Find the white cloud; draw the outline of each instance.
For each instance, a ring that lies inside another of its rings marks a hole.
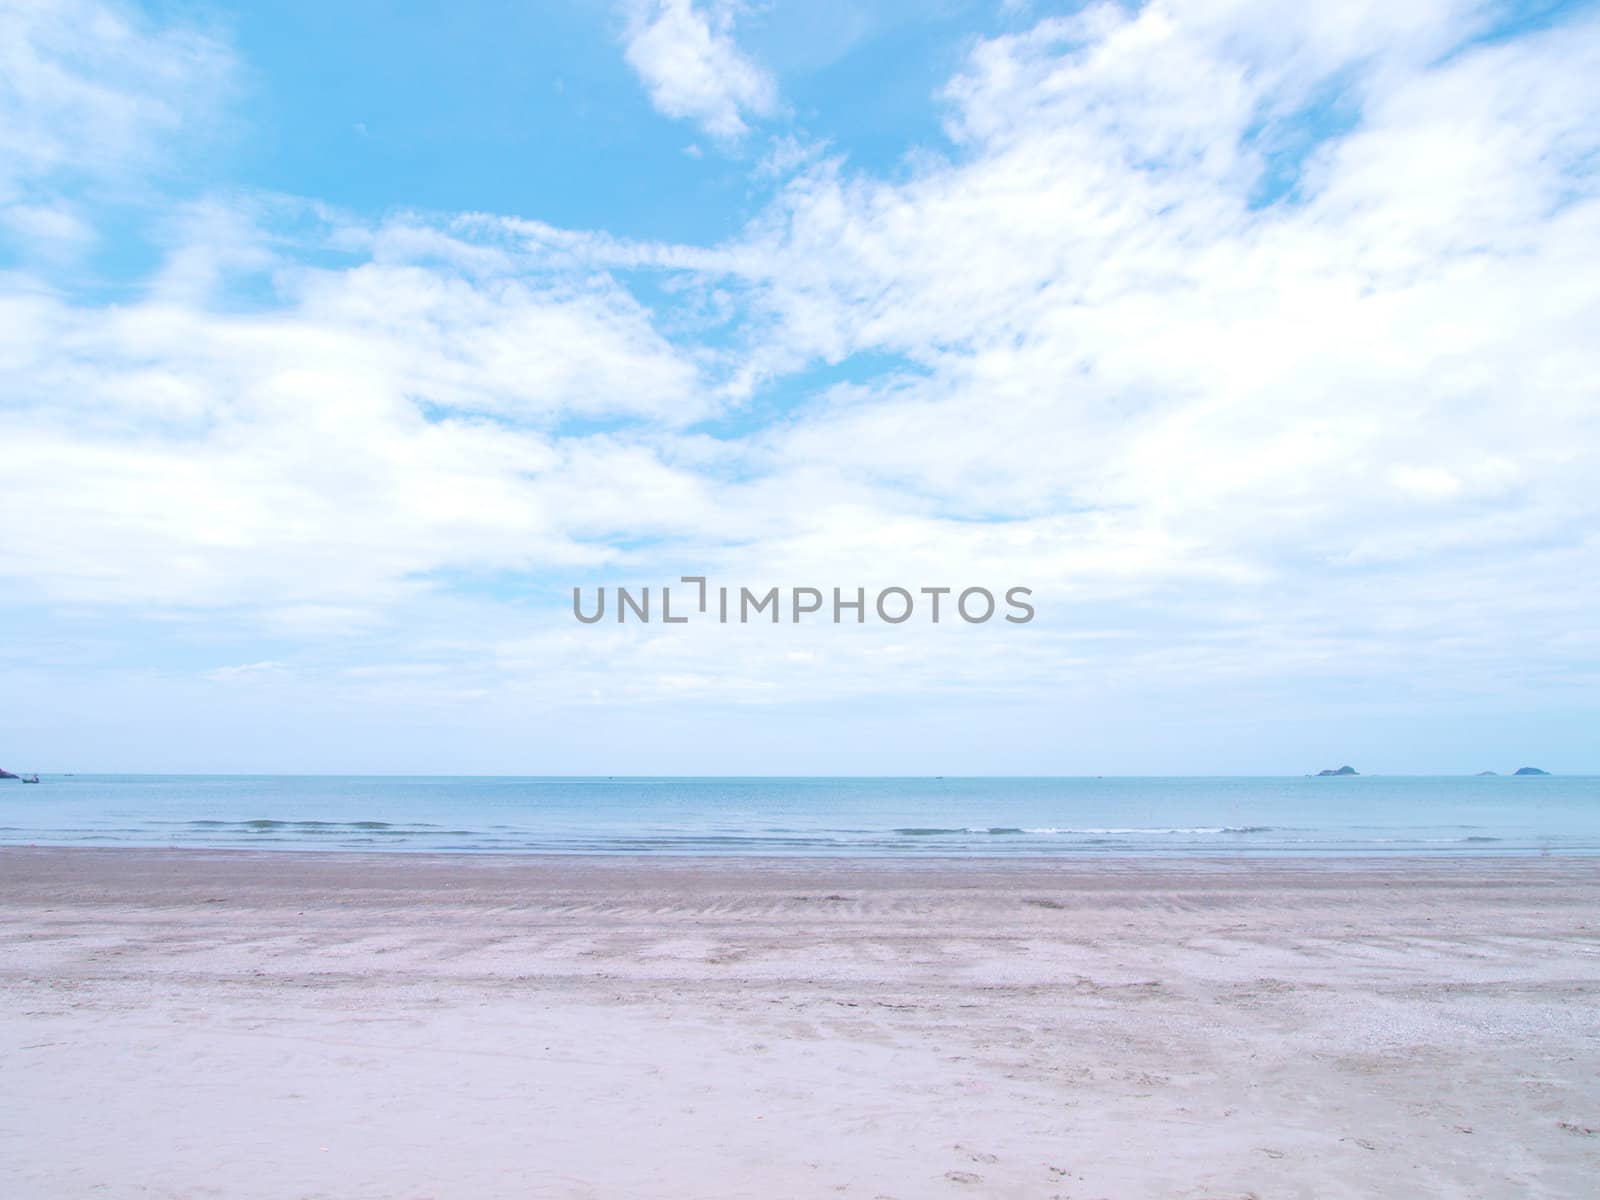
[[[0,203],[11,202],[30,187],[72,176],[111,176],[146,164],[178,135],[202,127],[232,69],[231,55],[220,42],[200,31],[186,28],[151,29],[122,4],[91,0],[0,0]]]
[[[1315,546],[1324,562],[1390,543],[1445,553],[1480,538],[1499,552],[1576,535],[1595,508],[1584,498],[1600,355],[1578,329],[1600,313],[1600,284],[1571,266],[1596,255],[1595,133],[1581,98],[1600,46],[1596,24],[1466,49],[1435,68],[1416,65],[1475,31],[1466,18],[1443,11],[1399,40],[1384,14],[1353,10],[1336,30],[1321,9],[1286,47],[1294,22],[1279,16],[1271,52],[1347,68],[1364,119],[1352,134],[1320,151],[1301,200],[1256,210],[1249,205],[1261,168],[1249,135],[1263,112],[1297,107],[1270,61],[1258,61],[1249,5],[1094,11],[980,46],[953,93],[964,155],[895,185],[823,165],[795,183],[747,243],[772,362],[899,354],[916,368],[849,390],[770,435],[777,470],[822,472],[953,517],[971,513],[1043,521],[1120,546],[1154,535],[1169,566],[1190,555],[1252,575],[1282,569]],[[1492,493],[1463,486],[1454,505],[1406,503],[1419,492],[1385,475],[1391,462],[1457,479],[1494,478],[1495,521],[1471,508]]]
[[[47,205],[13,204],[0,207],[0,223],[9,233],[13,242],[24,256],[31,258],[54,259],[71,258],[96,241],[95,230],[69,206],[60,203]]]
[[[7,396],[0,566],[18,589],[85,604],[236,610],[303,644],[396,621],[430,638],[405,695],[497,697],[517,711],[561,698],[799,700],[993,690],[1097,705],[1103,691],[1174,697],[1230,685],[1277,705],[1315,679],[1365,680],[1372,690],[1508,696],[1532,678],[1593,679],[1600,645],[1585,586],[1600,569],[1599,433],[1600,201],[1588,97],[1600,60],[1600,24],[1583,18],[1550,33],[1473,42],[1487,19],[1478,5],[1365,3],[1307,8],[1200,2],[1096,9],[977,44],[945,94],[951,150],[885,178],[788,143],[769,160],[790,181],[745,232],[718,246],[655,245],[492,216],[402,217],[374,227],[324,214],[313,244],[351,256],[343,267],[309,266],[264,202],[230,197],[193,210],[150,294],[118,307],[76,306],[37,279],[14,274],[0,294],[0,386]],[[595,566],[652,583],[696,569],[748,584],[1033,584],[1042,616],[1029,641],[950,636],[920,627],[761,639],[679,631],[549,630],[565,609],[467,601],[453,582],[510,570],[549,583]],[[775,104],[770,83],[732,47],[728,11],[664,3],[631,25],[629,56],[661,109],[730,138]],[[742,429],[713,438],[693,426],[754,398]],[[1272,170],[1299,174],[1285,200],[1259,207],[1261,181]],[[1309,126],[1316,147],[1298,166],[1267,161]],[[821,363],[848,381],[817,389],[793,377]],[[1315,127],[1331,95],[1343,114],[1338,137]],[[646,305],[636,272],[668,284]],[[394,697],[392,674],[358,684]]]
[[[213,682],[254,684],[275,681],[283,678],[289,673],[285,663],[271,660],[216,668],[205,673],[205,678]]]
[[[742,53],[731,36],[737,5],[723,0],[700,6],[689,0],[641,0],[631,8],[625,39],[625,58],[647,88],[653,105],[666,116],[694,121],[717,139],[737,139],[747,132],[746,117],[769,117],[777,107],[777,90],[771,76]]]
[[[268,230],[241,237],[245,215],[195,223],[196,241],[175,248],[174,262],[209,264],[206,270],[162,271],[149,298],[112,308],[73,305],[40,286],[0,296],[0,388],[10,401],[0,418],[8,460],[0,518],[1,572],[31,592],[63,599],[178,606],[253,606],[285,612],[339,612],[395,602],[437,572],[502,570],[592,563],[610,552],[583,539],[644,532],[693,517],[703,484],[650,449],[652,436],[714,412],[717,391],[698,363],[661,336],[638,303],[603,273],[544,270],[524,257],[463,245],[460,268],[440,261],[441,231],[419,240],[399,229],[371,231],[372,257],[344,269],[308,268],[278,256]],[[273,291],[270,306],[240,312],[213,306],[211,291],[241,282]],[[586,432],[562,429],[571,420],[600,423]]]

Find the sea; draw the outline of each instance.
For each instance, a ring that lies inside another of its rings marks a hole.
[[[1600,850],[1600,776],[1445,777],[763,778],[47,775],[36,785],[0,780],[0,844],[228,848],[335,851],[792,856],[1083,856],[1594,854]]]

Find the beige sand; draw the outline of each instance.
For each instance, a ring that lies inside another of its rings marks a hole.
[[[1405,862],[877,862],[480,858],[14,849],[0,851],[0,1194],[11,1200],[96,1197],[407,1198],[1034,1197],[1585,1197],[1600,1190],[1600,861],[1548,859]]]

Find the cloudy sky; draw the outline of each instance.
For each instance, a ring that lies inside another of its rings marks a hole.
[[[602,773],[1297,773],[1350,762],[1367,771],[1600,770],[1600,8],[1592,4],[1363,0],[1321,5],[1222,0],[1129,4],[685,0],[239,4],[0,0],[0,764],[14,769]],[[1039,617],[1030,625],[579,626],[570,589],[668,583],[686,573],[738,586],[1031,586]]]

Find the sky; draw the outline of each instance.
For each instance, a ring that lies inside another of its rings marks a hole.
[[[1600,771],[1600,5],[1442,0],[1105,4],[707,0],[221,3],[0,0],[0,765],[12,770],[557,774],[1299,774],[1349,762],[1365,772]],[[669,585],[688,574],[739,588],[1031,587],[1033,622],[579,624],[571,591]]]

